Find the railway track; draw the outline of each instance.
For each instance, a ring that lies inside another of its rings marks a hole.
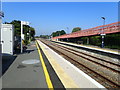
[[[93,60],[93,59],[96,59],[105,62],[105,64],[108,63],[108,64],[111,64],[112,66],[117,66],[117,67],[120,67],[120,65],[118,64],[111,62],[105,60],[91,55],[88,55],[88,54],[82,52],[79,52],[79,51],[69,48],[63,46],[60,46],[60,45],[53,45],[58,47],[62,49],[63,49],[78,56],[82,57],[83,58],[92,62],[94,62],[94,63],[98,64],[115,72],[120,73],[120,70],[118,68],[115,69],[115,68],[110,67]],[[93,59],[90,59],[86,57],[86,56],[92,57]],[[76,54],[76,53],[74,53],[74,52],[80,53],[80,54]],[[83,54],[83,55],[80,55],[80,54]],[[86,55],[86,56],[83,56],[83,55]],[[73,51],[75,51],[73,52]]]
[[[116,77],[112,77],[108,75],[107,75],[101,71],[97,71],[97,69],[95,69],[92,67],[86,64],[81,60],[79,60],[76,58],[75,57],[79,57],[84,59],[85,62],[85,60],[89,63],[93,62],[92,63],[91,65],[96,65],[96,68],[103,69],[105,73],[106,72],[112,72],[109,74],[114,73],[113,76],[115,75],[116,76],[120,74],[119,68],[117,67],[120,67],[120,65],[109,61],[107,61],[103,59],[90,55],[87,54],[73,49],[63,46],[59,45],[49,41],[41,40],[42,42],[54,50],[68,60],[82,70],[93,78],[97,81],[103,85],[107,88],[119,88],[120,86],[120,84],[118,78],[114,79]],[[73,55],[74,55],[74,57],[70,56]],[[110,64],[109,66],[107,65]],[[97,60],[94,60],[95,59]]]
[[[116,62],[118,63],[112,62],[110,60],[108,61],[99,57],[96,57],[92,55],[88,54],[87,55],[84,51],[84,53],[80,51],[75,50],[70,48],[64,47],[66,46],[60,46],[62,47],[70,50],[73,51],[83,54],[87,56],[89,56],[95,59],[106,62],[107,63],[114,65],[118,67],[120,67],[120,63]],[[59,44],[58,43],[58,45],[59,45]],[[119,70],[118,69],[118,71],[119,71]]]

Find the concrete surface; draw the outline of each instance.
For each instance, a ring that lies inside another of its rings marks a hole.
[[[14,62],[12,64],[2,77],[2,88],[48,88],[48,86],[47,86],[43,70],[41,63],[41,62],[34,64],[23,64],[22,61],[27,60],[32,60],[30,59],[39,60],[39,55],[36,47],[35,42],[31,44],[28,48],[27,52],[22,54],[18,55]]]

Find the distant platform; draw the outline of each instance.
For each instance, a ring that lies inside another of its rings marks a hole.
[[[74,46],[88,49],[95,50],[107,53],[115,54],[116,55],[120,55],[120,51],[119,50],[115,50],[103,48],[92,46],[85,45],[72,43],[68,42],[59,41],[55,41],[53,42],[58,42],[64,44],[70,45]]]

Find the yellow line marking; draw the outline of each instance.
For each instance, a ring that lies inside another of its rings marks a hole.
[[[56,73],[61,81],[65,88],[80,88],[78,86],[73,80],[63,69],[58,63],[55,59],[55,58],[50,55],[48,51],[43,48],[47,48],[41,44],[40,45],[40,46],[43,51],[46,55],[46,56],[48,59],[50,63],[54,69]]]
[[[46,80],[49,90],[54,90],[53,87],[52,82],[51,82],[49,74],[45,65],[42,55],[38,46],[37,42],[36,40],[36,44],[40,58],[44,72]]]

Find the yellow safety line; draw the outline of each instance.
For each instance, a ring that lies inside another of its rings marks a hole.
[[[58,61],[54,61],[56,60],[52,57],[51,56],[49,53],[49,51],[48,53],[45,49],[44,52],[50,63],[54,69],[57,75],[61,81],[65,88],[79,88],[73,80],[72,78],[71,80],[71,78],[63,69],[57,62]],[[41,46],[42,51],[45,47],[44,45],[41,45]],[[69,83],[68,81],[69,79]]]
[[[54,90],[53,87],[52,82],[51,82],[49,74],[45,65],[41,52],[38,46],[37,42],[36,40],[36,44],[40,58],[44,72],[46,80],[49,90]]]

